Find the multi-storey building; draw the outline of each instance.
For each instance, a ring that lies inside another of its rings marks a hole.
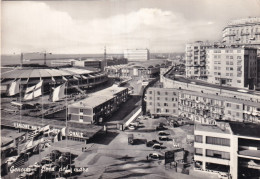
[[[186,61],[185,65],[186,69],[186,77],[200,79],[205,79],[207,78],[206,67],[206,49],[212,46],[212,44],[207,43],[200,41],[196,41],[195,43],[187,44],[186,45]]]
[[[147,106],[147,110],[145,111],[149,111],[150,114],[154,116],[160,115],[171,116],[178,116],[178,90],[174,89],[156,88],[149,88],[147,91],[146,96]]]
[[[103,121],[109,116],[116,110],[118,109],[120,104],[126,101],[128,96],[128,88],[123,87],[119,87],[115,85],[113,85],[113,86],[89,95],[87,98],[77,102],[69,105],[68,108],[68,113],[70,122],[83,123],[87,124],[86,123],[90,124],[95,123],[102,121]]]
[[[233,97],[234,98],[220,96],[217,94],[214,95],[200,92],[200,93],[188,90],[165,88],[148,88],[146,95],[147,112],[149,111],[151,115],[156,116],[160,115],[167,116],[176,116],[185,117],[195,122],[207,124],[215,124],[215,120],[241,121],[240,122],[246,121],[256,123],[260,123],[260,110],[259,103],[254,102],[250,101],[242,101]]]
[[[223,30],[223,42],[229,44],[233,44],[244,45],[253,46],[259,48],[260,48],[260,17],[253,17],[249,18],[246,18],[234,20],[229,23],[228,24]]]
[[[217,125],[195,125],[194,136],[195,134],[195,140],[194,145],[195,151],[194,155],[195,165],[195,170],[201,170],[207,172],[212,172],[216,173],[220,172],[224,172],[230,175],[233,179],[242,178],[256,178],[260,176],[260,134],[259,136],[260,125],[258,124],[247,123],[231,122],[217,122]]]
[[[208,82],[216,84],[232,86],[232,87],[245,88],[254,89],[257,82],[257,50],[254,48],[245,47],[243,48],[235,48],[228,47],[224,48],[213,48],[207,49],[207,62]]]
[[[146,61],[150,59],[150,54],[149,49],[128,49],[124,50],[124,58],[127,58],[129,62],[130,61]]]

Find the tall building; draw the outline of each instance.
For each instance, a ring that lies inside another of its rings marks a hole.
[[[207,72],[208,77],[207,82],[211,83],[230,86],[240,88],[244,88],[255,89],[255,85],[257,84],[257,49],[253,48],[246,47],[242,48],[240,47],[236,48],[230,47],[221,48],[217,47],[215,48],[211,48],[207,50]]]
[[[259,48],[260,48],[260,17],[248,17],[250,18],[246,18],[234,20],[229,23],[228,24],[223,30],[223,42],[229,44],[247,45],[252,46]]]
[[[186,69],[186,77],[198,79],[205,79],[207,78],[206,67],[206,49],[212,46],[212,44],[201,42],[203,41],[196,41],[195,43],[187,44],[186,45],[186,61],[185,65]]]
[[[129,62],[130,61],[146,61],[150,59],[150,54],[149,49],[128,49],[124,50],[124,58],[127,58]]]
[[[217,122],[217,125],[203,125],[197,124],[194,131],[195,139],[194,145],[195,151],[194,156],[195,166],[194,170],[200,170],[211,173],[216,173],[223,172],[232,176],[228,178],[258,178],[260,175],[260,134],[259,136],[260,125],[256,124],[233,122],[227,123],[221,122]]]

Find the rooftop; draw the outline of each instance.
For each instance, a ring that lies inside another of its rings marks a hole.
[[[114,98],[114,95],[128,88],[124,87],[119,87],[116,85],[114,85],[110,87],[103,90],[98,91],[89,95],[90,96],[86,98],[70,105],[70,106],[85,107],[93,107],[91,108],[98,106],[103,103]]]
[[[255,137],[260,138],[260,124],[250,123],[234,122],[230,122],[230,126],[232,130],[234,135],[249,137]]]
[[[196,124],[195,126],[195,130],[198,131],[202,131],[215,133],[230,134],[231,134],[231,133],[228,127],[221,129],[219,126],[215,125],[208,125],[200,124]]]
[[[173,80],[185,83],[190,84],[198,85],[208,87],[220,89],[232,91],[241,93],[241,94],[243,93],[257,95],[259,96],[260,94],[260,92],[252,90],[247,90],[239,88],[232,87],[228,86],[222,86],[215,84],[205,82],[200,80],[190,79],[185,78],[180,76],[174,76],[174,78],[169,77],[167,78],[171,78]]]
[[[8,144],[10,142],[16,138],[24,134],[24,132],[18,133],[20,132],[8,129],[1,129],[1,146],[4,145]]]

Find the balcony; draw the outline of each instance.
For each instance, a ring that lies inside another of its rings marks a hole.
[[[250,34],[247,32],[245,33],[241,33],[241,36],[246,36]]]

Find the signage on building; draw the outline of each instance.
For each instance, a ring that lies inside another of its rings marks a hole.
[[[35,126],[27,124],[19,123],[14,123],[14,127],[17,128],[27,129],[32,130],[36,130],[42,128],[39,126]]]
[[[80,132],[69,131],[69,136],[78,137],[79,137],[83,138],[83,134],[84,133]]]

